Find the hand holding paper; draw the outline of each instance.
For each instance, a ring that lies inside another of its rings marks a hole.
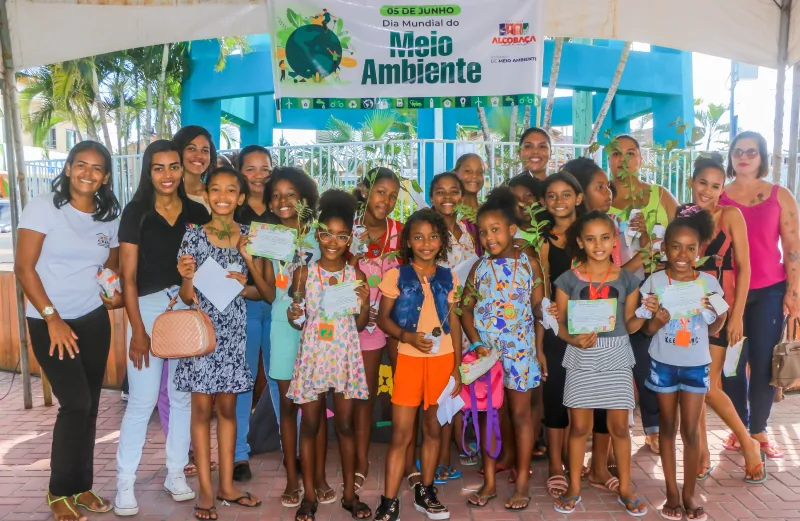
[[[549,309],[552,303],[549,298],[544,297],[542,301],[542,324],[545,329],[551,329],[557,337],[559,331],[559,327],[558,322],[556,318],[550,314]]]
[[[284,262],[291,262],[294,257],[296,248],[297,230],[282,226],[262,223],[251,223],[249,244],[247,244],[247,250],[252,256],[264,257]]]
[[[224,311],[228,306],[241,292],[244,286],[236,280],[229,277],[229,271],[223,268],[210,256],[197,270],[193,278],[193,285],[198,290],[220,311]]]
[[[456,382],[455,377],[451,376],[447,385],[438,399],[437,418],[441,426],[451,422],[453,417],[466,405],[460,395],[452,396],[456,386]]]

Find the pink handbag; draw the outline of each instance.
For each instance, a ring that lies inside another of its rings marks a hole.
[[[498,457],[502,447],[502,443],[498,411],[502,407],[504,399],[503,370],[502,362],[498,360],[489,371],[468,385],[462,386],[461,396],[465,403],[463,410],[465,415],[462,432],[462,445],[467,456],[474,456],[480,451],[481,441],[481,434],[478,419],[478,412],[486,412],[487,431],[491,432],[496,441],[494,451],[491,450],[491,439],[484,439],[484,446],[488,455],[494,459]],[[474,454],[467,448],[466,437],[467,428],[470,419],[476,434],[477,442],[477,447]],[[462,362],[468,363],[472,362],[478,358],[473,351],[463,355]]]
[[[204,356],[214,351],[216,343],[216,339],[213,324],[209,316],[199,309],[199,303],[196,297],[191,308],[183,310],[173,310],[178,298],[176,295],[170,302],[167,310],[156,318],[152,326],[151,341],[151,350],[154,355],[164,359],[197,357]]]

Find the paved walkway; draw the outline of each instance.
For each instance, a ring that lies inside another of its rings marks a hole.
[[[772,418],[776,438],[786,449],[786,456],[782,461],[769,464],[769,481],[761,487],[743,483],[742,459],[738,454],[722,451],[721,442],[726,433],[717,417],[709,418],[712,458],[718,467],[709,479],[698,487],[710,519],[721,521],[740,519],[800,519],[800,395],[792,395],[774,408]],[[51,435],[57,408],[43,408],[40,381],[34,378],[34,409],[23,410],[20,377],[15,378],[10,393],[4,398],[11,382],[11,374],[0,372],[0,521],[44,520],[51,518],[44,499],[48,481]],[[568,518],[553,511],[552,502],[544,489],[546,467],[537,461],[532,486],[533,500],[528,510],[520,514],[504,511],[502,499],[509,493],[501,489],[500,498],[488,508],[480,511],[468,509],[465,502],[470,490],[479,487],[480,480],[473,470],[463,469],[465,477],[440,488],[443,503],[449,506],[454,520],[536,521]],[[138,475],[137,494],[141,512],[135,519],[151,521],[191,519],[193,502],[179,504],[172,501],[161,488],[165,477],[164,438],[154,414]],[[218,507],[221,521],[292,520],[294,512],[281,507],[278,499],[285,485],[279,453],[254,456],[252,463],[254,477],[248,489],[265,500],[259,509],[250,510],[239,507]],[[95,463],[95,491],[112,499],[115,491],[115,461],[120,423],[124,408],[118,392],[104,391],[100,408]],[[633,478],[639,492],[650,504],[650,513],[642,519],[660,519],[656,510],[665,500],[660,461],[643,446],[644,437],[638,427],[634,439]],[[587,487],[583,492],[583,500],[570,520],[630,520],[613,496]],[[382,487],[384,445],[376,445],[372,453],[373,471],[360,497],[374,509]],[[317,521],[343,521],[349,519],[337,504],[320,507]],[[338,453],[332,445],[328,457],[328,476],[331,484],[338,483]],[[402,499],[404,521],[424,519],[410,507],[410,493],[405,492]],[[114,513],[89,517],[112,519]]]

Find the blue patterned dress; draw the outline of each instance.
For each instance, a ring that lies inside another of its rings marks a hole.
[[[534,320],[530,300],[535,280],[533,271],[526,254],[520,252],[518,260],[507,258],[492,259],[487,256],[482,258],[475,272],[478,291],[477,303],[474,309],[475,326],[483,342],[489,346],[500,349],[504,372],[504,384],[507,389],[518,391],[526,391],[535,387],[540,383],[540,372],[536,358],[535,345]]]

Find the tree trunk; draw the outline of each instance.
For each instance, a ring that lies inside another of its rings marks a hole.
[[[82,103],[86,120],[87,132],[89,139],[95,141],[99,141],[98,138],[96,126],[92,114],[91,109],[85,99],[82,102]]]
[[[517,132],[518,114],[518,105],[512,105],[511,112],[509,132],[509,141],[516,141]]]
[[[526,105],[524,110],[523,121],[523,125],[524,129],[530,128],[531,124],[531,112],[532,110],[531,105]]]
[[[485,110],[483,106],[478,106],[477,109],[479,120],[480,127],[483,139],[487,144],[485,145],[486,159],[488,163],[491,159],[491,146],[488,144],[491,140],[491,136],[487,118],[486,115]],[[494,165],[490,163],[489,166],[490,170],[493,170]]]
[[[94,95],[94,102],[97,109],[105,144],[109,151],[113,151],[112,143],[108,126],[106,107],[105,103],[100,94],[99,87],[99,81],[96,68],[93,63],[91,72],[92,76],[92,87]]]
[[[166,72],[169,61],[169,54],[170,44],[165,44],[163,47],[161,68],[158,85],[157,127],[158,136],[162,138],[164,137],[164,128],[166,88]]]
[[[145,142],[149,144],[151,141],[153,131],[152,118],[152,86],[148,78],[145,79],[146,98],[145,121],[145,137],[144,135]]]
[[[605,98],[592,129],[592,132],[587,144],[591,145],[597,140],[599,131],[606,116],[620,83],[629,55],[631,47],[631,42],[625,42],[617,68],[611,84]],[[586,153],[588,154],[592,147],[586,147]]]
[[[70,121],[74,128],[77,136],[77,140],[78,142],[83,141],[83,139],[79,124],[79,123],[74,112],[70,110],[69,113]]]
[[[560,70],[560,64],[564,41],[563,37],[556,38],[550,77],[548,87],[548,93],[544,117],[543,128],[549,131],[551,126],[553,107],[558,75]]]

